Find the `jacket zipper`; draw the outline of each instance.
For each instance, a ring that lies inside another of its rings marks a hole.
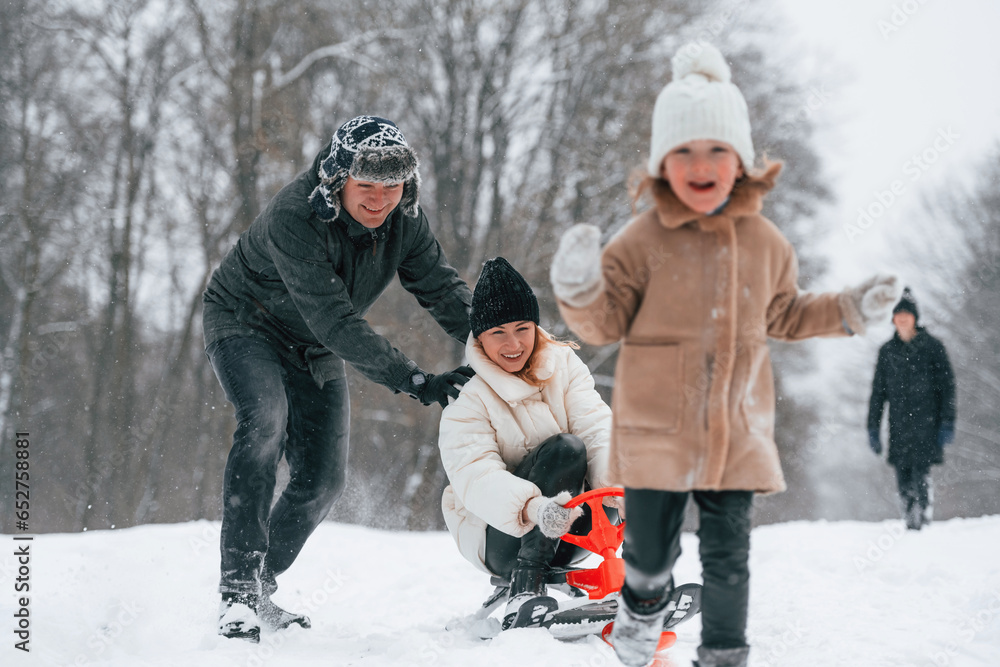
[[[376,256],[377,242],[377,235],[375,231],[371,229],[371,236],[373,241],[373,245],[372,256],[374,257]]]

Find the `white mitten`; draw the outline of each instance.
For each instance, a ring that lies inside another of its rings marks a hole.
[[[537,525],[545,537],[558,538],[567,533],[572,525],[583,513],[582,507],[568,508],[564,507],[565,503],[572,499],[572,494],[568,491],[563,491],[553,498],[541,496],[534,498],[527,503],[525,512],[529,520]]]
[[[901,298],[902,288],[900,281],[896,275],[877,274],[855,287],[846,289],[840,295],[839,302],[848,326],[856,334],[864,334],[870,324],[887,320],[892,307]]]
[[[556,297],[574,307],[583,307],[593,302],[603,289],[603,278],[601,270],[601,233],[597,227],[589,224],[576,224],[564,233],[554,256],[550,270],[550,278]]]

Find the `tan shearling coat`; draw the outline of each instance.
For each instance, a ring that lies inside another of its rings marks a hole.
[[[465,558],[485,572],[489,571],[485,563],[486,526],[490,525],[515,537],[521,537],[536,525],[525,521],[523,511],[528,501],[542,494],[534,483],[514,475],[513,471],[529,453],[549,437],[562,433],[577,435],[586,444],[588,464],[587,480],[593,488],[608,486],[608,458],[611,424],[611,411],[596,390],[589,370],[569,346],[550,345],[540,352],[537,376],[547,381],[542,387],[535,386],[501,369],[474,344],[474,337],[470,334],[466,348],[469,363],[477,374],[463,386],[460,397],[443,410],[438,439],[442,462],[450,483],[442,497],[442,510],[448,529]]]
[[[572,331],[589,344],[621,342],[612,397],[613,427],[610,463],[611,482],[624,487],[675,491],[702,490],[748,490],[767,493],[786,489],[774,437],[775,393],[767,337],[791,342],[814,336],[846,336],[837,294],[800,293],[797,286],[798,266],[794,249],[774,224],[760,214],[763,196],[772,188],[782,165],[775,164],[735,188],[723,212],[711,216],[694,212],[679,201],[664,181],[657,181],[652,190],[655,206],[637,216],[608,243],[602,254],[603,281],[595,301],[579,309],[560,301],[560,312]]]

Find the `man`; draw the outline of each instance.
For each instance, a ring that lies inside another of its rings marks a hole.
[[[904,519],[908,529],[918,530],[930,522],[932,514],[931,466],[943,463],[943,448],[953,440],[956,411],[955,389],[953,372],[942,343],[917,325],[919,315],[916,303],[908,287],[893,310],[893,322],[896,328],[895,336],[881,347],[874,378],[868,418],[869,445],[876,454],[881,454],[880,429],[885,402],[889,403],[889,442],[888,463],[895,466]]]
[[[473,373],[467,366],[437,376],[425,372],[370,327],[363,317],[395,275],[450,336],[463,344],[469,335],[470,290],[447,261],[418,204],[420,178],[416,156],[395,124],[381,117],[361,116],[344,123],[308,169],[279,191],[214,272],[204,294],[204,326],[207,355],[236,414],[237,426],[225,471],[221,538],[220,635],[259,641],[260,624],[275,630],[296,623],[309,628],[309,618],[280,610],[271,600],[277,576],[289,568],[308,538],[342,492],[346,482],[349,424],[349,403],[345,361],[369,379],[428,404],[446,405]],[[277,465],[284,454],[291,480],[271,510]]]

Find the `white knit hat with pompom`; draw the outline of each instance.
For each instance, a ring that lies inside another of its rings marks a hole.
[[[731,145],[741,159],[744,169],[753,168],[754,155],[747,104],[739,89],[732,83],[730,69],[719,50],[711,44],[701,42],[684,45],[672,59],[673,79],[659,94],[653,110],[651,145],[648,172],[655,177],[661,177],[661,166],[664,158],[674,147],[692,140],[705,139],[725,142]]]

